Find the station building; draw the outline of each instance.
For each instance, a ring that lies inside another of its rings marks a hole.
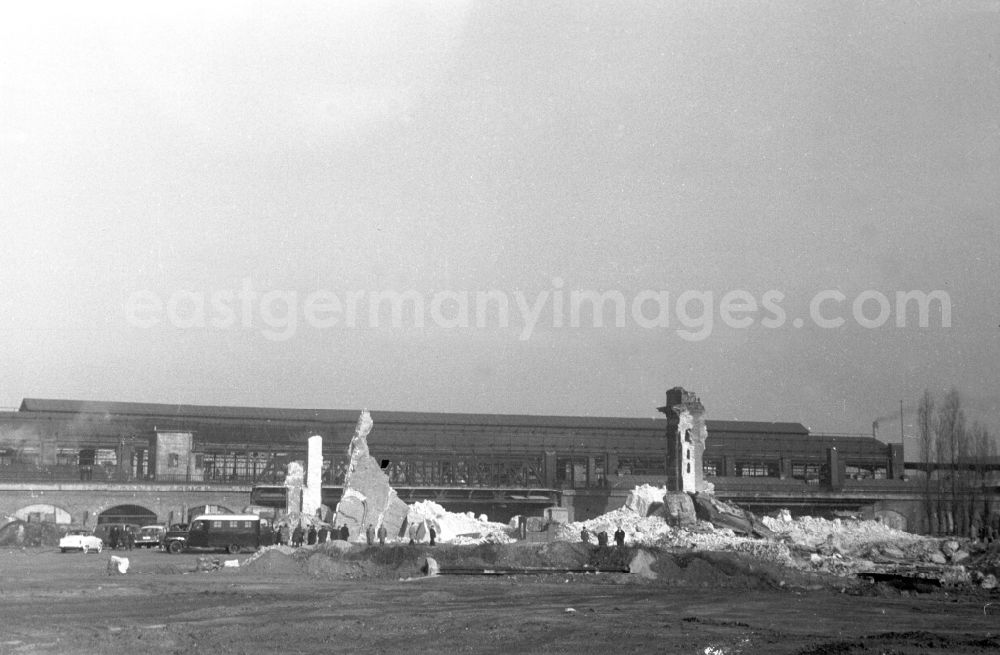
[[[659,419],[371,411],[374,422],[368,445],[404,501],[433,499],[453,510],[484,512],[498,519],[556,504],[569,508],[576,519],[592,517],[623,503],[626,492],[642,482],[694,491],[693,485],[709,483],[724,497],[729,489],[743,490],[731,498],[763,508],[800,498],[804,511],[857,506],[858,499],[837,501],[837,491],[854,481],[878,485],[905,477],[902,445],[886,444],[871,436],[813,434],[800,423],[703,420],[704,409],[695,395],[677,387],[669,391]],[[201,489],[210,502],[212,488],[227,489],[227,502],[244,489],[246,504],[282,503],[284,472],[289,461],[305,459],[308,437],[322,435],[324,503],[336,503],[349,460],[347,448],[360,410],[232,407],[25,398],[17,411],[0,413],[0,487],[34,488],[40,485],[77,485],[81,494],[104,485],[125,485],[162,496],[172,489]],[[675,411],[679,404],[692,408],[706,435],[695,449],[684,443],[691,430],[679,431]],[[96,515],[98,520],[124,519],[143,508],[137,500],[133,509]]]

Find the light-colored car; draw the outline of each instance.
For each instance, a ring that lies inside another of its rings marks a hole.
[[[100,553],[103,548],[103,541],[90,530],[77,529],[75,530],[70,530],[60,539],[59,546],[60,550],[64,553],[70,550],[80,550],[86,554],[92,550]]]
[[[166,528],[161,525],[148,525],[140,528],[139,532],[135,537],[135,547],[140,548],[144,547],[151,548],[159,548],[162,539],[166,532]]]

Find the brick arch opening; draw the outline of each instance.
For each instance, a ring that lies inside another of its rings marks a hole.
[[[110,523],[129,523],[143,525],[154,524],[158,522],[158,517],[154,512],[140,505],[134,505],[124,504],[111,507],[105,510],[98,515],[97,524]]]
[[[72,521],[70,512],[56,505],[40,503],[26,506],[19,509],[14,512],[13,516],[17,519],[27,522],[42,522],[62,524],[68,524]]]

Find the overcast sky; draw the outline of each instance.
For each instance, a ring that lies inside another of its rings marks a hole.
[[[914,405],[923,389],[962,391],[972,414],[996,425],[1000,406],[1000,1],[955,3],[455,2],[356,3],[201,2],[6,5],[0,16],[0,205],[3,273],[0,291],[0,405],[11,407],[26,397],[333,408],[429,411],[650,417],[676,384],[699,393],[712,419],[799,421],[817,431],[868,432],[874,419]],[[900,328],[896,292],[937,292],[923,328],[914,303]],[[411,292],[397,325],[373,294]],[[606,293],[598,327],[588,297]]]

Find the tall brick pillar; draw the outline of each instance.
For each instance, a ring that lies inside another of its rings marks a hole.
[[[665,406],[658,408],[667,417],[666,443],[668,490],[692,493],[707,490],[703,477],[703,459],[707,430],[704,418],[704,407],[696,395],[680,387],[676,387],[667,391]]]

